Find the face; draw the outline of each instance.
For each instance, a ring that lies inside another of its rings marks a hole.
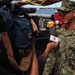
[[[63,21],[65,24],[70,23],[71,23],[72,19],[73,21],[74,16],[74,12],[72,11],[68,12],[61,12],[61,15],[63,19]]]

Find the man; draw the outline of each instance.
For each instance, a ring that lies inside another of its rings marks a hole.
[[[51,43],[50,41],[46,46],[46,48],[41,56],[38,57],[38,63],[39,71],[39,75],[42,75],[45,63],[47,59],[49,54],[56,46],[57,45],[53,42]]]
[[[26,69],[25,71],[24,69],[23,64],[22,62],[20,67],[17,62],[19,62],[15,59],[16,60],[12,59],[15,58],[15,55],[13,52],[13,48],[11,43],[9,39],[7,31],[9,29],[6,29],[6,24],[8,27],[7,23],[7,19],[4,13],[5,12],[2,12],[0,11],[1,12],[0,17],[0,35],[1,33],[0,42],[0,60],[1,58],[0,65],[0,75],[14,75],[14,74],[18,75],[22,75],[22,71],[24,73],[25,72],[25,74],[23,75],[35,75],[35,71],[34,73],[33,70],[35,66],[33,66],[37,64],[37,62],[36,55],[34,46],[34,42],[32,42],[32,45],[31,50],[33,51],[29,52],[28,50],[29,53],[27,53],[24,55],[22,56],[24,56],[22,60],[23,61],[25,65],[24,65]],[[32,26],[33,30],[33,32],[37,30],[37,28],[38,27],[34,28],[35,26]],[[31,24],[33,25],[34,23],[34,22],[31,18],[30,20]],[[16,55],[17,58],[19,56],[17,55]],[[12,55],[13,53],[14,55],[14,56]],[[24,59],[25,56],[26,59]],[[26,61],[26,65],[25,62],[24,61]],[[9,20],[9,15],[8,18]],[[36,71],[38,70],[37,68]],[[18,54],[18,52],[16,53]],[[38,67],[37,65],[36,67]],[[10,29],[9,30],[10,32]],[[33,64],[34,63],[36,64]]]
[[[62,28],[58,30],[57,30],[59,34],[59,41],[58,50],[54,50],[50,53],[45,65],[43,75],[50,75],[53,70],[54,75],[75,75],[75,0],[63,0],[62,5],[59,9],[61,12],[61,14],[63,18],[64,23],[66,24],[65,27],[66,28]]]
[[[55,11],[55,13],[51,15],[51,19],[55,22],[56,29],[61,28],[59,27],[64,27],[65,25],[63,22],[62,15],[61,17],[61,12],[59,11]],[[58,26],[57,24],[58,21]]]
[[[5,27],[6,24],[4,20],[1,16],[0,14],[0,61],[1,59],[0,64],[0,75],[16,75],[14,74],[9,71],[8,70],[9,66],[6,52],[3,42],[2,38],[2,34],[4,34],[6,32]],[[6,70],[6,68],[7,68],[7,69]]]

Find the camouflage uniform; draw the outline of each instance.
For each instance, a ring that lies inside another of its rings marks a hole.
[[[68,34],[66,33],[64,28],[58,30],[60,42],[58,43],[60,43],[59,46],[58,50],[55,50],[50,53],[48,58],[46,62],[44,70],[43,75],[49,75],[53,69],[54,68],[55,68],[54,71],[54,75],[75,75],[75,29],[74,29],[70,32]]]
[[[59,43],[58,50],[57,49],[52,51],[51,53],[50,53],[45,65],[43,75],[47,75],[51,74],[51,73],[54,68],[54,75],[75,75],[75,29],[74,29],[71,31],[67,33],[66,32],[64,28],[60,28],[62,29],[57,30],[59,34],[59,41],[60,39]],[[74,10],[75,10],[75,0],[63,0],[62,2],[62,6],[57,10],[59,10],[63,12],[68,12]]]
[[[61,7],[56,10],[60,10],[66,12],[71,11],[75,9],[75,0],[74,1],[72,0],[63,0],[62,3]]]

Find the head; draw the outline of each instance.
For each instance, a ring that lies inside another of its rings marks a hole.
[[[3,2],[9,3],[13,0],[0,0],[0,2]],[[4,6],[4,4],[2,3],[3,4],[0,3],[0,8]]]
[[[5,2],[11,2],[13,0],[0,0],[0,1]]]
[[[69,24],[70,25],[75,19],[75,0],[63,0],[62,3],[61,7],[58,9],[61,13],[63,20],[63,21],[65,24]]]

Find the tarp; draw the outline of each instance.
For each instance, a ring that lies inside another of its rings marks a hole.
[[[50,5],[54,3],[62,1],[63,0],[18,0],[19,1],[16,0],[14,1],[18,1],[15,3],[18,3],[20,5],[24,5],[29,4],[38,5],[42,6],[41,5],[45,6],[43,5]]]

